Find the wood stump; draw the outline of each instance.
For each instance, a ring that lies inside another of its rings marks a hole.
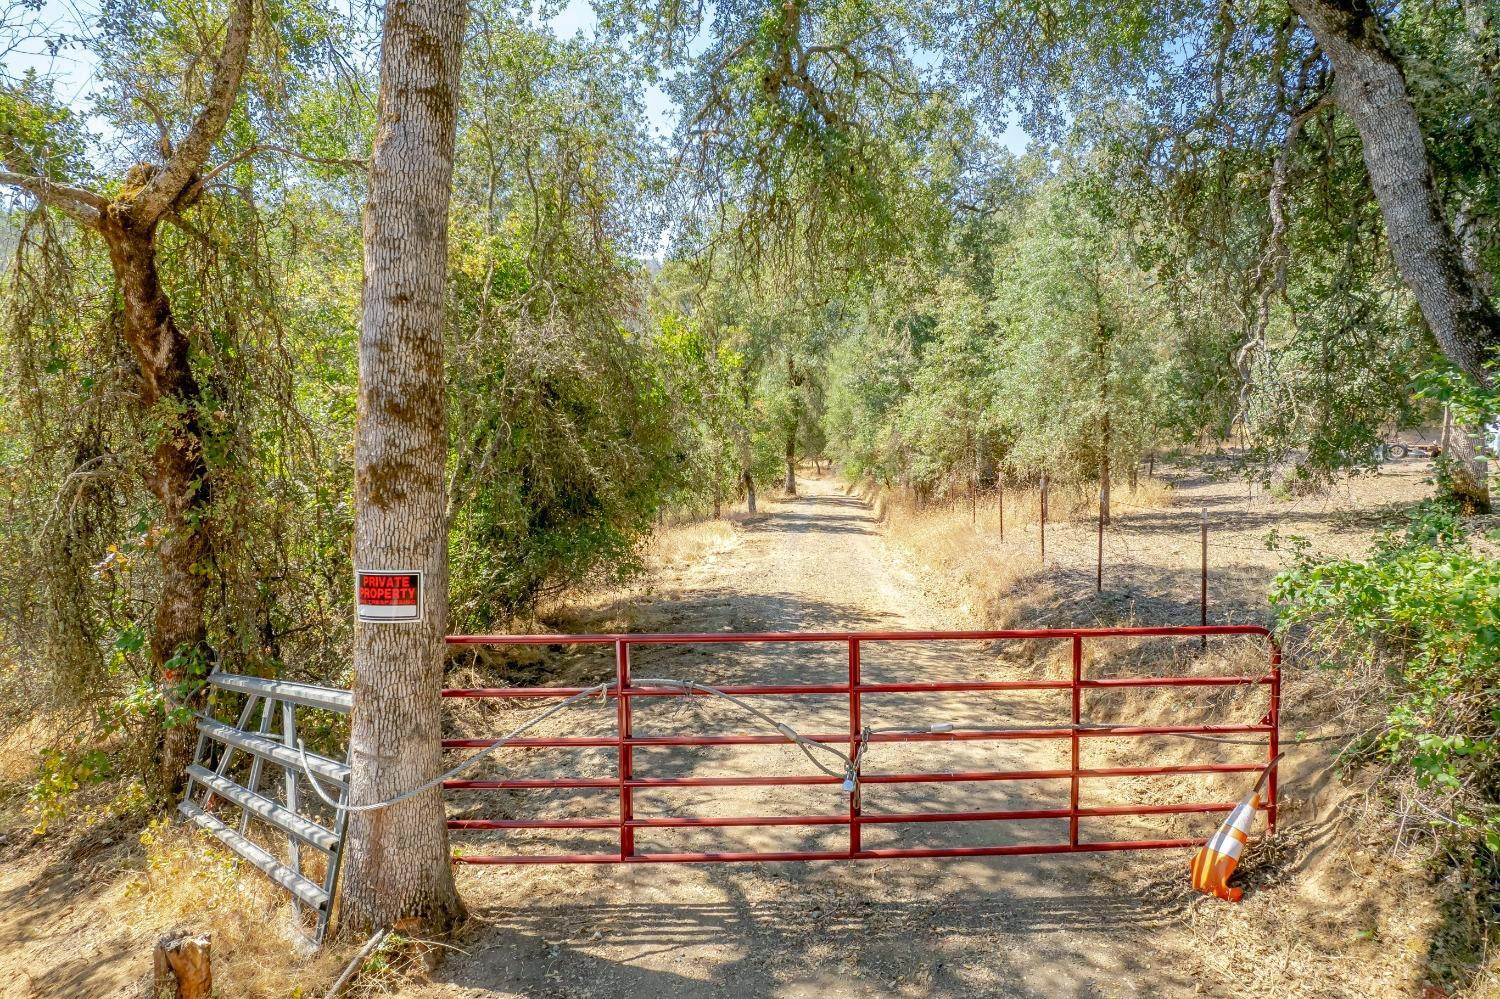
[[[180,931],[159,938],[154,951],[152,999],[210,999],[212,988],[210,952],[211,946],[211,933],[194,934]]]

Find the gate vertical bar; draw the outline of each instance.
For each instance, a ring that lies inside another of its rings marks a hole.
[[[861,695],[859,689],[861,682],[861,648],[858,639],[851,638],[848,643],[849,719],[850,748],[849,753],[851,759],[857,759],[862,726]],[[861,827],[859,822],[862,789],[859,782],[861,776],[860,767],[856,766],[855,771],[856,784],[850,795],[849,808],[849,856],[854,858],[862,849]]]
[[[1071,699],[1071,771],[1069,837],[1069,845],[1076,848],[1079,844],[1080,768],[1081,685],[1082,675],[1082,635],[1073,634],[1071,646],[1072,672]]]
[[[257,732],[263,736],[269,734],[274,711],[278,702],[271,698],[264,698],[261,707],[261,716]],[[264,760],[259,756],[252,756],[250,773],[246,787],[253,793],[258,793],[264,770]],[[241,835],[247,834],[250,814],[247,810],[241,809],[238,827]]]
[[[295,705],[290,701],[281,701],[283,744],[290,749],[294,749],[298,746],[295,717]],[[294,812],[299,812],[299,802],[297,772],[294,768],[284,768],[284,799],[287,808]],[[288,831],[286,838],[289,865],[298,876],[302,876],[300,845],[296,836]],[[294,894],[293,899],[293,909],[298,925],[301,921],[301,902]]]
[[[622,860],[634,855],[634,829],[628,824],[633,818],[630,782],[633,772],[632,748],[628,743],[632,732],[630,699],[627,693],[630,681],[629,643],[622,638],[615,641],[617,680],[617,702],[618,767],[620,824],[619,828],[620,854]]]
[[[1273,765],[1280,752],[1279,743],[1279,719],[1281,684],[1281,648],[1273,636],[1270,640],[1270,703],[1268,715],[1270,726],[1268,756]],[[1266,809],[1268,834],[1276,832],[1278,789],[1278,767],[1272,766],[1268,778]]]
[[[344,851],[344,846],[349,814],[347,810],[341,808],[336,810],[334,830],[336,838],[335,849],[327,861],[323,889],[328,899],[317,917],[314,940],[321,944],[327,933],[331,919],[335,892],[337,887]],[[348,804],[352,791],[352,780],[343,782],[337,789],[336,799],[340,806]],[[346,751],[343,763],[347,765],[352,759],[352,746]]]

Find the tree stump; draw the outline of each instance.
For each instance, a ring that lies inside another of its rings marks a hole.
[[[185,932],[178,932],[159,938],[155,948],[152,999],[210,999],[212,988],[211,964],[210,959],[211,933],[193,934]]]

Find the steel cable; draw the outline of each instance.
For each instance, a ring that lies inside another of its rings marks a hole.
[[[743,699],[712,686],[691,681],[666,678],[643,678],[630,682],[633,689],[674,689],[687,693],[698,692],[724,699],[763,722],[798,748],[815,767],[826,775],[842,780],[845,793],[853,793],[858,787],[858,767],[862,749],[853,758],[833,746],[807,739],[790,726],[776,719]],[[561,701],[442,774],[418,786],[384,800],[357,805],[343,804],[329,797],[313,775],[304,742],[299,738],[298,747],[303,773],[316,794],[328,806],[342,812],[363,812],[387,808],[430,791],[462,773],[554,714],[596,695],[602,697],[615,685],[606,683],[588,688]],[[943,732],[953,730],[952,723],[940,723],[924,728],[878,730],[883,731]],[[813,754],[814,749],[833,755],[842,765],[842,773],[826,765]]]

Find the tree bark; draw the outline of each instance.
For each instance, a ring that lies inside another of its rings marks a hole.
[[[786,358],[787,390],[790,396],[789,403],[790,410],[785,423],[785,463],[784,492],[790,496],[796,496],[796,437],[800,418],[799,405],[796,393],[801,380],[796,371],[793,355],[789,351]]]
[[[196,935],[179,933],[159,938],[153,953],[153,966],[152,999],[210,999],[213,993],[211,966],[211,935],[207,933]]]
[[[1488,485],[1488,462],[1480,455],[1478,436],[1467,428],[1459,426],[1453,418],[1450,407],[1445,406],[1439,450],[1437,477],[1441,490],[1457,501],[1466,513],[1489,513],[1493,507]]]
[[[1111,465],[1109,455],[1107,451],[1103,455],[1099,481],[1100,485],[1100,508],[1099,513],[1100,521],[1105,525],[1109,525],[1111,521]]]
[[[796,474],[796,456],[795,452],[796,436],[796,423],[789,423],[785,447],[785,465],[784,492],[790,496],[797,495]]]
[[[434,778],[441,771],[441,692],[447,620],[448,567],[445,477],[447,434],[443,328],[448,227],[462,43],[467,10],[464,0],[392,0],[385,9],[381,63],[381,86],[364,221],[365,271],[355,458],[356,480],[355,560],[358,568],[420,571],[425,585],[424,615],[418,623],[358,623],[355,632],[354,708],[351,725],[352,800],[362,804],[388,799]],[[440,788],[388,808],[352,813],[348,833],[340,930],[363,934],[401,922],[427,933],[446,934],[464,914],[452,877],[444,806]]]
[[[208,578],[203,566],[211,493],[200,413],[201,393],[190,362],[188,339],[175,324],[169,300],[160,285],[156,261],[156,224],[133,228],[127,215],[106,212],[100,222],[123,303],[124,335],[140,369],[140,403],[159,418],[160,428],[147,485],[161,507],[158,553],[161,581],[150,645],[151,660],[162,688],[167,717],[160,748],[159,773],[165,793],[172,793],[181,785],[196,735],[186,716],[203,689],[198,682],[209,665],[205,618]]]
[[[716,451],[714,466],[713,501],[712,514],[714,520],[721,520],[723,491],[722,475],[724,463],[724,454],[722,444]]]
[[[1100,449],[1099,472],[1100,494],[1099,520],[1103,526],[1111,523],[1110,498],[1112,432],[1110,416],[1108,335],[1106,325],[1101,321],[1098,327],[1096,350],[1099,369],[1098,402],[1100,413]]]
[[[1375,11],[1362,0],[1291,0],[1291,6],[1308,26],[1334,67],[1334,101],[1352,118],[1361,136],[1364,162],[1385,221],[1388,238],[1398,271],[1412,292],[1433,335],[1449,361],[1481,385],[1491,385],[1495,374],[1489,369],[1500,349],[1500,316],[1464,266],[1460,244],[1439,203],[1418,119],[1409,97],[1403,71],[1386,40]]]

